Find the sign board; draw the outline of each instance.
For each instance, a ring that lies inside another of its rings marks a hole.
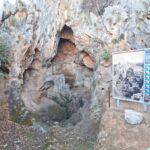
[[[113,76],[113,98],[116,99],[130,101],[143,103],[144,89],[144,51],[142,50],[137,50],[135,51],[131,51],[118,53],[114,53],[113,56],[113,61],[112,65],[113,69],[112,68]]]
[[[145,84],[144,89],[144,101],[146,102],[150,102],[150,49],[145,49],[144,54],[145,52],[144,66],[144,86]]]

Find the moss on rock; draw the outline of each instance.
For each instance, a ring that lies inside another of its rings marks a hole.
[[[11,121],[18,123],[22,125],[32,125],[32,118],[27,110],[24,109],[24,110],[19,106],[17,106],[16,109],[12,110],[9,115]]]

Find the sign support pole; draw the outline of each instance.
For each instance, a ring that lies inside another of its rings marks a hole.
[[[118,99],[116,99],[116,105],[118,109],[120,106],[120,100]]]
[[[144,108],[144,112],[147,112],[148,110],[148,105],[144,102],[143,104]]]

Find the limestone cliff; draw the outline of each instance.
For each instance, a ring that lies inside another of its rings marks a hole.
[[[3,1],[5,5],[0,6],[2,8],[0,13],[1,25],[1,35],[10,41],[12,46],[11,48],[9,68],[10,71],[9,76],[10,87],[9,104],[11,111],[15,110],[19,102],[19,107],[25,104],[27,111],[23,110],[22,114],[16,114],[25,116],[28,112],[37,112],[41,110],[44,102],[47,105],[51,105],[48,99],[42,100],[46,98],[50,99],[54,93],[57,93],[64,89],[68,92],[71,88],[78,87],[84,87],[92,91],[91,116],[95,120],[99,120],[102,102],[106,94],[108,87],[111,86],[111,55],[107,63],[101,56],[105,49],[112,55],[112,52],[117,51],[137,49],[150,47],[150,40],[149,36],[150,32],[150,14],[149,12],[150,0],[138,0],[133,4],[132,0],[127,1],[107,0],[57,0],[42,0],[24,1],[18,0],[15,4]]]

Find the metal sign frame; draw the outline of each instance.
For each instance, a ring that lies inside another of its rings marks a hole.
[[[147,112],[148,106],[150,103],[150,102],[146,102],[144,101],[145,91],[145,50],[148,50],[146,49],[138,49],[140,50],[125,51],[120,52],[116,52],[112,54],[112,62],[113,60],[112,65],[112,80],[113,78],[112,83],[112,91],[113,99],[116,100],[116,104],[118,108],[120,105],[120,99],[121,101],[125,101],[139,103],[143,104],[144,108],[144,111]],[[114,83],[115,85],[114,81],[115,83],[114,78],[114,55],[121,54],[119,55],[123,54],[122,55],[125,53],[132,53],[135,52],[143,52],[143,63],[144,65],[143,72],[144,70],[143,75],[143,79],[144,77],[143,82],[143,86],[144,88],[142,89],[143,93],[142,91],[143,95],[142,100],[138,101],[134,100],[135,99],[130,99],[122,97],[119,97],[115,95],[114,90]],[[150,48],[147,49],[150,50]]]

